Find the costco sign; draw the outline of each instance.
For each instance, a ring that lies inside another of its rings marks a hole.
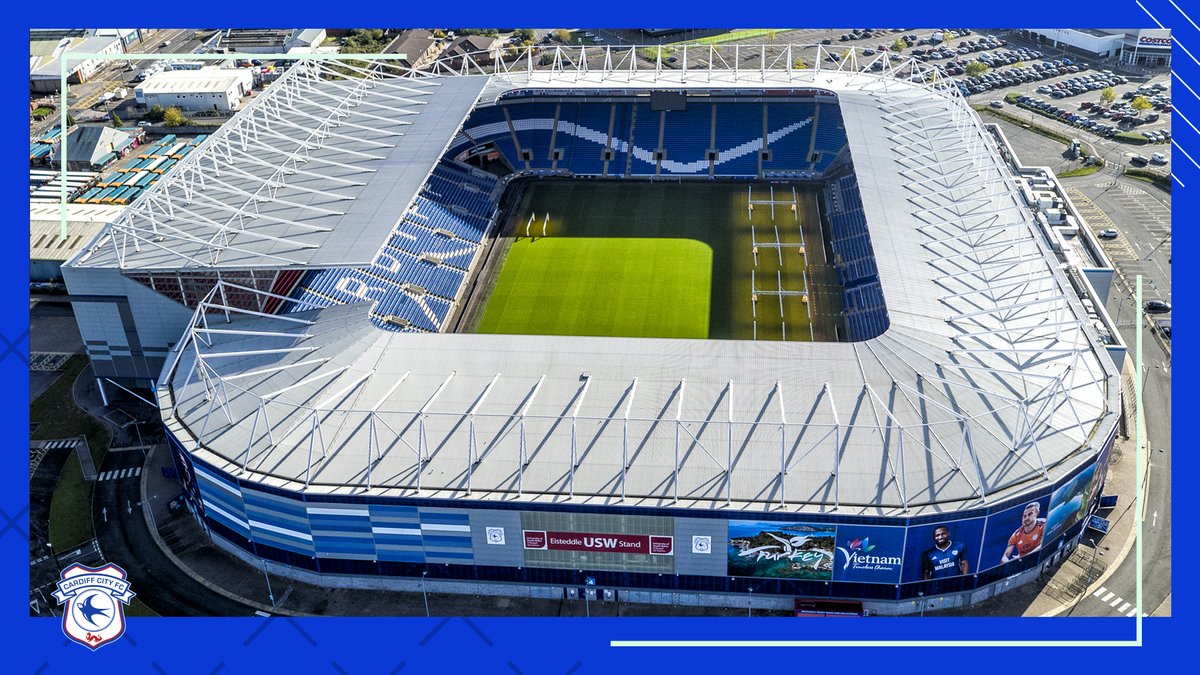
[[[1172,38],[1168,37],[1152,37],[1140,36],[1138,40],[1138,46],[1170,46],[1172,42]]]
[[[673,536],[583,533],[529,530],[523,530],[524,548],[532,550],[549,550],[582,551],[660,555],[673,555]]]

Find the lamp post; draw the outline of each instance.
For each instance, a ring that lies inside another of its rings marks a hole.
[[[919,603],[920,617],[923,618],[924,610],[925,608],[923,600],[923,591],[918,591]]]
[[[268,591],[268,595],[273,609],[278,609],[270,582],[265,559],[260,559],[262,563],[262,567]]]
[[[427,570],[422,572],[421,583],[425,613],[428,619],[430,615],[425,581],[428,571]]]
[[[1093,553],[1089,567],[1088,576],[1088,585],[1090,586],[1094,578],[1094,571],[1097,552],[1097,547],[1093,537],[1088,539],[1093,548]]]
[[[748,618],[752,616],[752,595],[753,589],[752,587],[748,587]]]

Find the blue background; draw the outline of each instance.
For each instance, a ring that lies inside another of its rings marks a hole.
[[[905,566],[902,582],[906,583],[922,580],[922,567],[921,562],[922,552],[934,547],[933,531],[944,524],[949,528],[951,540],[956,543],[965,543],[967,550],[965,557],[969,564],[969,575],[980,572],[978,564],[985,520],[984,518],[973,518],[913,527],[909,527],[905,558]]]
[[[355,618],[131,619],[124,638],[94,653],[66,640],[56,619],[28,617],[28,479],[26,455],[28,436],[28,234],[25,214],[27,94],[26,47],[29,27],[221,26],[342,27],[478,25],[595,27],[603,25],[784,26],[992,26],[1155,27],[1160,22],[1176,31],[1175,71],[1195,89],[1200,82],[1200,64],[1178,45],[1200,56],[1200,31],[1166,0],[1102,0],[1090,3],[1001,1],[925,4],[893,2],[741,4],[677,3],[487,3],[472,11],[467,3],[394,3],[385,11],[364,3],[320,3],[296,0],[286,3],[164,3],[125,5],[114,3],[20,3],[4,8],[11,18],[2,27],[8,58],[2,72],[5,196],[11,215],[1,249],[0,347],[6,471],[0,471],[0,561],[7,576],[0,607],[8,653],[2,670],[15,673],[341,673],[529,673],[702,672],[745,667],[764,658],[798,660],[799,651],[714,648],[611,648],[609,640],[672,639],[1086,640],[1133,640],[1133,619],[906,618],[835,621],[784,619],[486,619],[452,618],[359,619]],[[1174,578],[1173,618],[1145,620],[1143,649],[1047,648],[1026,655],[1028,667],[1153,671],[1169,663],[1193,661],[1189,628],[1195,621],[1196,575],[1184,574]],[[973,672],[1012,672],[1012,656],[1001,648],[853,647],[855,664],[898,674],[938,659],[954,659]],[[1179,154],[1172,198],[1178,237],[1172,244],[1186,262],[1196,250],[1194,220],[1200,169]],[[1197,335],[1190,301],[1197,282],[1191,276],[1175,280],[1175,382],[1191,383],[1196,374],[1191,344]],[[1179,113],[1172,130],[1177,145],[1200,159],[1200,135],[1180,118],[1200,121],[1200,101],[1181,86],[1173,86],[1174,104]],[[1195,519],[1175,519],[1174,555],[1181,560],[1195,558]],[[1198,475],[1196,453],[1179,452],[1173,462],[1176,477]],[[1178,387],[1173,405],[1186,411],[1197,394]],[[1176,480],[1177,492],[1185,495],[1191,486]]]

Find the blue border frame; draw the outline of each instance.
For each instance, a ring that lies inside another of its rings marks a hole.
[[[665,669],[710,672],[722,668],[781,667],[780,658],[802,669],[902,672],[911,668],[956,666],[983,672],[1057,668],[1152,669],[1160,661],[1189,661],[1187,624],[1194,613],[1196,581],[1189,566],[1173,580],[1174,618],[1146,620],[1142,649],[1024,648],[1019,656],[996,648],[855,648],[853,660],[822,652],[813,660],[791,650],[757,655],[734,649],[623,649],[609,647],[609,640],[654,639],[914,639],[1131,640],[1135,632],[1132,619],[878,619],[853,622],[746,619],[592,619],[585,625],[568,619],[280,619],[130,619],[126,636],[95,654],[66,640],[56,619],[27,617],[28,485],[24,452],[28,427],[28,331],[26,227],[22,218],[8,228],[9,245],[2,249],[3,309],[0,313],[0,376],[6,384],[5,432],[9,471],[0,472],[0,547],[4,568],[16,581],[5,585],[3,615],[11,653],[4,670],[23,673],[78,672],[78,668],[188,673],[284,671],[345,673],[478,671],[528,673],[608,673],[620,668],[636,672]],[[641,25],[763,23],[783,25],[1006,25],[1017,23],[1051,26],[1095,25],[1155,27],[1156,19],[1176,31],[1174,66],[1181,79],[1200,88],[1200,63],[1177,47],[1181,44],[1200,58],[1200,30],[1166,0],[1037,3],[988,0],[935,9],[913,3],[861,1],[853,5],[795,3],[762,9],[707,3],[639,3],[617,0],[594,6],[490,3],[469,12],[466,6],[396,4],[383,11],[360,4],[338,6],[303,0],[282,5],[207,4],[203,7],[94,5],[22,5],[8,9],[17,16],[3,28],[10,55],[3,82],[6,148],[23,147],[25,76],[20,50],[30,27],[113,25],[152,20],[158,26],[286,24],[432,26],[462,21],[451,17],[470,16],[473,25]],[[1172,243],[1185,256],[1195,250],[1189,219],[1200,184],[1200,170],[1180,155],[1173,167],[1179,177],[1172,194],[1182,239]],[[1196,369],[1188,346],[1196,334],[1188,301],[1196,281],[1177,279],[1176,381],[1189,382]],[[12,151],[6,164],[8,204],[22,204],[26,167]],[[1175,559],[1192,560],[1194,520],[1178,519]],[[1178,146],[1200,160],[1200,134],[1184,123],[1172,126]],[[1175,86],[1177,110],[1200,124],[1200,99]],[[1195,454],[1181,451],[1173,461],[1178,476],[1195,474]],[[1186,405],[1194,395],[1184,389],[1173,403]]]

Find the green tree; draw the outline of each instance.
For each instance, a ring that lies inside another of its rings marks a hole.
[[[123,121],[118,115],[115,110],[110,113],[112,126],[118,128],[124,125]]]
[[[1132,108],[1138,111],[1142,111],[1154,107],[1145,96],[1136,96],[1131,103]]]
[[[777,37],[777,30],[768,30],[766,34],[766,39],[769,41],[775,41]]]
[[[965,66],[965,74],[969,76],[976,77],[985,73],[989,70],[989,67],[985,64],[979,61],[972,61]]]
[[[176,127],[190,125],[192,120],[185,116],[179,108],[175,107],[170,107],[165,110],[163,118],[164,125],[170,127]]]
[[[800,59],[795,59],[792,65],[793,69],[805,69],[809,68],[808,64],[804,60]]]
[[[72,114],[68,113],[66,116],[66,125],[69,127],[76,125],[76,121]]]
[[[908,47],[908,43],[904,40],[899,38],[892,44],[892,51],[897,52],[901,52]]]
[[[146,115],[146,119],[152,122],[162,122],[165,112],[165,108],[161,105],[156,104],[150,109]]]
[[[565,44],[570,43],[572,35],[570,31],[566,29],[557,29],[553,31],[555,39]]]
[[[446,38],[446,33],[441,29],[433,30],[433,36],[438,39]]]
[[[513,32],[514,37],[519,38],[521,43],[528,43],[534,41],[536,34],[533,29],[518,29]]]
[[[1116,96],[1113,88],[1110,86],[1105,88],[1101,91],[1100,96],[1101,100],[1106,104],[1111,103],[1115,100]]]

